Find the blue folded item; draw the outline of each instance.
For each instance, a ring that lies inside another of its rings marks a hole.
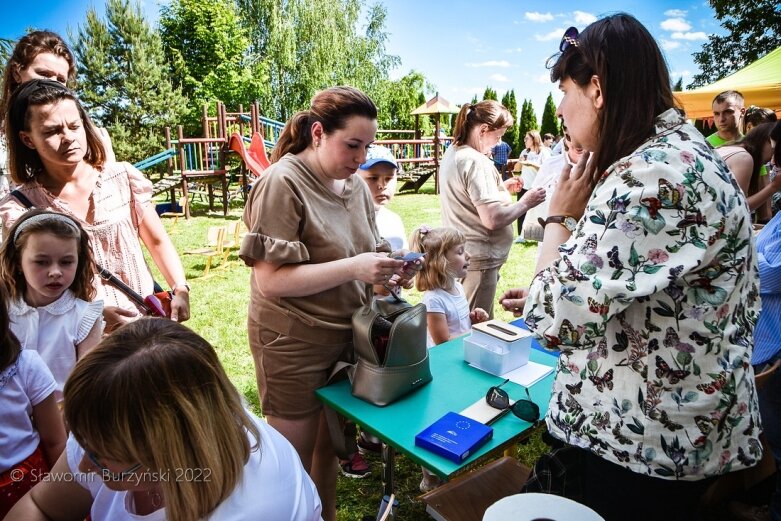
[[[457,463],[462,463],[480,447],[493,437],[493,428],[482,423],[454,412],[450,412],[415,436],[415,445],[435,453]]]

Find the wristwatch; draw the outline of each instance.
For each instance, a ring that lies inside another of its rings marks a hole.
[[[564,227],[571,232],[574,232],[577,226],[578,220],[571,216],[567,215],[557,215],[551,216],[544,220],[541,218],[537,219],[539,223],[544,229],[547,224],[551,223],[555,223],[560,224]]]

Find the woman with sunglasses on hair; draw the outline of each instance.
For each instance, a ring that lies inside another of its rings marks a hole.
[[[145,520],[196,521],[204,519],[222,520],[319,521],[321,507],[317,492],[291,444],[273,428],[244,408],[242,399],[222,368],[214,349],[205,339],[174,321],[145,318],[119,328],[79,361],[64,387],[66,420],[71,433],[63,453],[51,471],[58,479],[42,480],[10,511],[5,520],[61,519],[103,521]]]
[[[628,14],[618,14],[596,21],[579,34],[574,28],[567,30],[551,75],[564,94],[558,109],[572,138],[587,151],[575,167],[565,166],[551,201],[536,274],[529,289],[510,289],[500,300],[505,309],[521,314],[544,347],[561,351],[546,422],[549,432],[563,450],[554,457],[569,459],[568,477],[580,476],[583,491],[576,498],[607,519],[699,519],[698,500],[715,476],[752,466],[761,458],[760,423],[751,359],[752,331],[759,312],[757,261],[746,199],[722,161],[676,108],[667,67],[658,46],[645,27]],[[572,496],[572,482],[554,477],[549,490]],[[539,483],[529,482],[527,490],[540,490]]]
[[[5,122],[8,139],[11,175],[18,189],[0,201],[0,215],[5,232],[31,207],[63,213],[75,219],[89,235],[95,262],[112,273],[140,296],[153,294],[154,282],[141,247],[143,241],[155,263],[172,289],[171,318],[180,321],[189,319],[189,289],[179,257],[152,204],[152,184],[144,175],[127,162],[107,162],[103,145],[85,110],[73,92],[59,82],[47,79],[35,79],[21,85],[11,96]],[[125,292],[96,275],[93,281],[99,301],[103,299],[106,330],[110,331],[123,323],[141,316],[146,310],[137,305]]]

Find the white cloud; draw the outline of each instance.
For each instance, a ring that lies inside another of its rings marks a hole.
[[[508,82],[510,81],[508,77],[502,74],[496,73],[489,76],[489,79],[499,82]]]
[[[679,48],[682,44],[679,42],[662,39],[661,42],[661,47],[666,51],[673,50]]]
[[[663,14],[668,17],[678,18],[682,18],[686,16],[687,12],[687,11],[679,9],[672,9],[665,11]]]
[[[578,25],[587,25],[592,23],[596,21],[597,17],[593,14],[577,10],[573,12],[577,26]]]
[[[564,29],[555,29],[550,32],[546,34],[535,34],[534,36],[537,41],[544,41],[559,40],[564,32]]]
[[[534,12],[526,12],[524,16],[528,20],[534,22],[545,22],[552,21],[554,17],[551,13],[541,13],[536,11]]]
[[[465,66],[474,68],[491,67],[507,68],[511,67],[511,64],[505,60],[488,60],[490,61],[480,62],[465,63]]]
[[[691,71],[687,70],[683,70],[679,71],[670,71],[670,77],[676,81],[680,78],[684,78],[691,77],[692,75]]]
[[[510,54],[515,53],[519,53],[519,54],[523,52],[523,49],[519,47],[515,48],[511,48],[505,49],[505,52]]]
[[[675,32],[671,34],[671,38],[678,40],[687,40],[691,41],[698,40],[707,40],[708,38],[706,33],[702,32]]]
[[[661,22],[660,26],[662,30],[669,31],[685,32],[690,30],[692,26],[684,19],[679,17],[677,18],[669,18]]]
[[[535,82],[545,84],[550,84],[551,82],[551,78],[549,73],[545,73],[547,74],[541,74],[533,78]]]

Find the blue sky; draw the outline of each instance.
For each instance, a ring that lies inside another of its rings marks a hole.
[[[685,86],[698,71],[691,54],[699,50],[709,34],[723,32],[714,17],[713,11],[705,0],[658,0],[654,2],[599,0],[590,3],[562,0],[555,2],[508,0],[382,0],[388,14],[386,26],[389,36],[387,51],[401,57],[401,66],[392,73],[396,78],[414,69],[423,72],[442,96],[458,104],[471,100],[473,95],[481,96],[487,84],[502,96],[508,89],[514,89],[520,105],[522,99],[531,98],[539,119],[549,91],[557,103],[560,98],[556,86],[551,84],[544,62],[556,50],[564,29],[572,25],[582,29],[599,16],[623,10],[637,17],[650,31],[661,45],[674,79],[683,76]],[[0,23],[0,37],[18,38],[27,27],[48,28],[64,34],[69,27],[73,30],[84,21],[87,8],[94,5],[102,14],[102,0],[37,0],[35,10],[26,1],[12,0],[4,8]],[[152,23],[156,23],[159,1],[142,0],[142,8]]]

